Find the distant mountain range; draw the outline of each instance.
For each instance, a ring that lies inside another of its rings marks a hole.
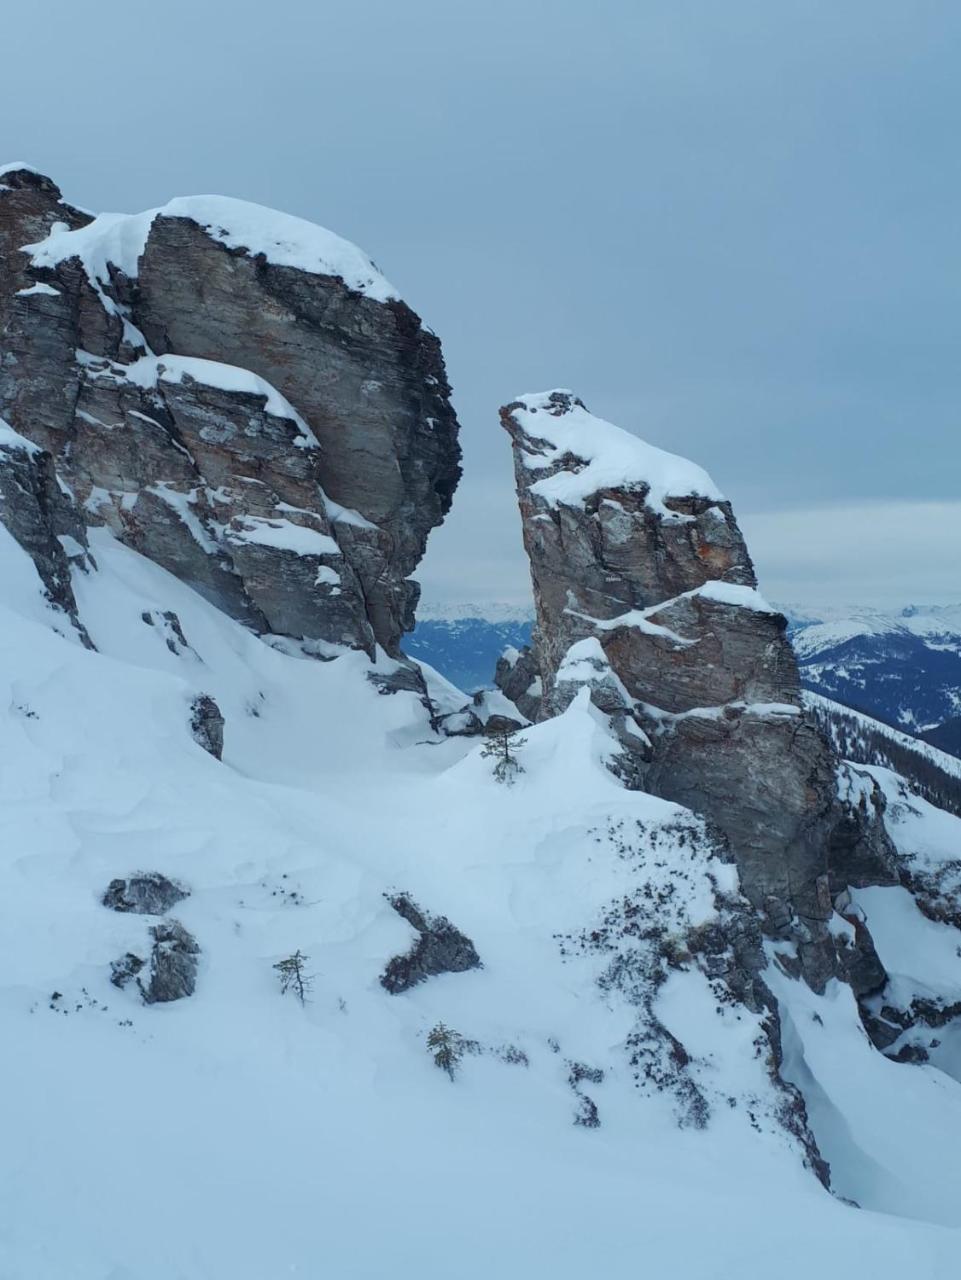
[[[961,604],[929,607],[911,606],[891,611],[860,607],[813,610],[782,603],[806,688],[922,739],[945,752],[961,756]],[[491,685],[497,659],[508,646],[519,648],[529,642],[533,621],[533,607],[496,603],[484,604],[457,603],[422,607],[416,628],[404,645],[409,655],[431,665],[466,692]]]
[[[496,602],[482,605],[463,603],[435,606],[428,605],[419,609],[416,629],[405,638],[404,649],[410,656],[433,667],[458,687],[468,692],[492,686],[497,659],[507,647],[520,648],[529,643],[533,622],[533,605],[519,606]]]
[[[787,616],[805,687],[920,737],[949,752],[961,750],[961,605],[930,607],[909,606],[897,611],[856,608],[814,612],[781,605]]]

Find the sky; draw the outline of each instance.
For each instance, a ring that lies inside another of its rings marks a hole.
[[[961,210],[961,7],[956,0],[279,0],[50,1],[5,12],[0,107],[0,162],[23,159],[53,176],[69,200],[92,209],[137,211],[186,193],[227,194],[278,207],[325,225],[363,246],[442,341],[462,430],[465,478],[419,572],[426,599],[523,602],[529,593],[507,441],[496,408],[522,392],[571,386],[594,412],[706,467],[736,506],[767,596],[801,604],[947,602],[961,599],[961,310],[958,306]]]

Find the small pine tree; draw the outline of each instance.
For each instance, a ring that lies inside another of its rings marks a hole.
[[[427,1039],[427,1047],[432,1054],[436,1066],[447,1073],[449,1078],[453,1081],[466,1046],[463,1038],[460,1034],[446,1026],[443,1022],[439,1022],[430,1032]]]
[[[485,746],[481,753],[482,757],[495,759],[493,775],[496,780],[508,786],[513,785],[517,775],[525,771],[515,754],[516,750],[526,744],[526,738],[517,738],[517,729],[499,725],[495,722],[490,722],[484,732]]]
[[[280,976],[282,994],[293,992],[304,1006],[312,988],[314,976],[306,971],[306,964],[310,957],[303,955],[299,949],[294,953],[278,962],[273,966]]]

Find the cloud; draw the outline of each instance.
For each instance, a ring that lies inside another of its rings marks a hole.
[[[849,603],[890,606],[912,603],[943,603],[961,600],[961,571],[958,564],[961,545],[961,502],[896,501],[861,503],[745,515],[741,522],[765,595],[778,601],[812,605]]]
[[[808,606],[858,604],[892,607],[915,603],[936,604],[961,600],[961,501],[875,501],[746,514],[739,518],[765,595],[774,601]],[[420,574],[425,599],[437,603],[484,602],[526,603],[530,597],[529,577],[513,495],[492,483],[466,488],[446,526],[435,534]]]

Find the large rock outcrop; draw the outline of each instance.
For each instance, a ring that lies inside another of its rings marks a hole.
[[[400,637],[411,625],[418,591],[410,576],[422,556],[428,534],[445,516],[460,474],[457,429],[439,343],[359,249],[311,223],[239,201],[212,197],[181,199],[146,214],[92,217],[66,205],[53,182],[22,165],[0,170],[0,412],[13,429],[48,452],[87,522],[108,524],[117,537],[169,569],[232,615],[260,631],[306,640],[322,653],[325,643],[399,652]]]
[[[595,417],[568,391],[525,396],[501,409],[502,422],[512,439],[525,546],[530,559],[538,624],[519,680],[516,662],[500,671],[504,687],[538,688],[540,718],[557,715],[586,684],[596,705],[610,716],[622,742],[625,780],[703,814],[725,835],[735,856],[745,894],[771,920],[771,931],[796,938],[807,977],[817,986],[852,963],[840,954],[829,928],[836,897],[852,884],[893,882],[893,851],[880,818],[884,802],[869,780],[845,797],[839,789],[839,765],[827,741],[803,711],[797,667],[782,617],[758,595],[754,569],[730,505],[704,471]]]

